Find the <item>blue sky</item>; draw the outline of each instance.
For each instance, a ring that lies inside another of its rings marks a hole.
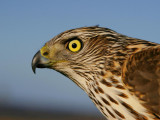
[[[132,1],[126,0],[80,0],[13,0],[0,0],[0,54],[1,54],[0,61],[0,104],[10,106],[40,109],[63,109],[70,112],[72,108],[76,112],[80,111],[83,112],[97,112],[97,110],[86,94],[71,81],[56,71],[44,69],[38,69],[36,75],[34,75],[31,69],[31,61],[34,54],[50,39],[56,35],[66,30],[79,27],[86,26],[100,25],[101,26],[110,28],[118,32],[129,36],[143,39],[155,42],[160,43],[160,6],[160,1],[158,0],[150,1],[152,0],[136,0]]]

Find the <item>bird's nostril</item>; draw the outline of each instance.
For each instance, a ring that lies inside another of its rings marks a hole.
[[[44,52],[43,54],[44,56],[48,55],[48,52]]]

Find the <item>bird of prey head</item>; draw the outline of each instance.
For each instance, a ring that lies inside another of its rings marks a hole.
[[[159,52],[160,48],[158,44],[150,42],[143,40],[132,38],[118,33],[110,29],[96,26],[91,27],[85,27],[69,30],[62,33],[56,36],[46,43],[35,55],[32,61],[32,68],[35,73],[36,68],[48,68],[53,69],[63,74],[69,78],[85,91],[95,104],[99,110],[103,113],[106,118],[111,119],[121,119],[134,120],[138,119],[140,120],[155,119],[159,118],[157,114],[160,114],[160,89],[159,72],[157,67],[160,63],[158,59],[160,58]],[[154,65],[148,65],[149,62],[143,58],[146,58],[155,63]],[[144,90],[147,86],[152,90]],[[153,66],[155,70],[149,71]],[[142,68],[141,64],[148,67]],[[153,90],[155,84],[157,87]],[[154,74],[156,77],[153,78]],[[152,54],[151,56],[148,54]]]

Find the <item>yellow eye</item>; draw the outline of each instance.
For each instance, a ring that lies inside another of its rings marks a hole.
[[[82,45],[80,41],[78,40],[74,40],[70,41],[68,45],[68,49],[73,52],[77,52],[81,49]]]

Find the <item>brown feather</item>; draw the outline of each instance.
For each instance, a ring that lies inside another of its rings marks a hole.
[[[143,50],[139,52],[133,54],[128,58],[124,64],[123,69],[122,68],[123,72],[122,75],[124,84],[125,84],[132,94],[135,94],[144,105],[146,107],[151,111],[148,111],[154,114],[160,115],[160,45],[159,45],[155,47],[150,47]]]

